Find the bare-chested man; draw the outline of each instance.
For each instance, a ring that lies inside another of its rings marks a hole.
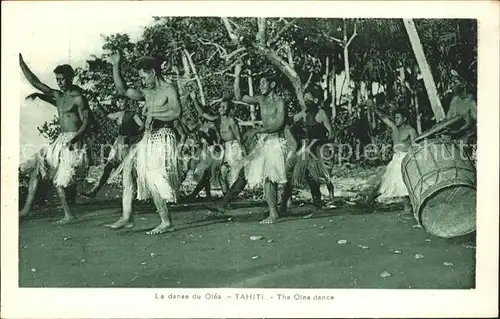
[[[124,227],[129,228],[133,227],[132,197],[134,193],[134,184],[132,172],[134,168],[137,175],[137,199],[144,200],[152,197],[156,208],[161,218],[161,223],[146,234],[159,234],[176,230],[172,226],[171,214],[168,209],[167,202],[176,202],[179,185],[179,178],[177,152],[177,143],[173,128],[173,122],[181,116],[181,106],[176,88],[171,84],[166,82],[161,73],[161,60],[150,57],[143,58],[138,65],[139,73],[144,88],[140,90],[128,88],[121,75],[120,68],[120,53],[114,53],[110,58],[113,68],[113,76],[118,92],[133,100],[144,101],[147,115],[144,136],[140,142],[132,149],[123,163],[123,213],[121,218],[109,227],[116,229]]]
[[[279,217],[277,205],[277,185],[287,183],[285,163],[288,151],[285,139],[282,137],[285,124],[286,114],[285,102],[275,91],[276,82],[265,77],[261,78],[260,83],[260,89],[261,95],[253,97],[247,95],[241,96],[239,84],[239,72],[235,72],[236,77],[235,84],[235,91],[236,99],[251,104],[259,104],[261,108],[262,127],[253,129],[249,133],[249,139],[256,135],[258,139],[258,144],[248,155],[245,160],[244,167],[244,174],[250,187],[254,187],[258,185],[264,185],[264,192],[269,210],[269,217],[261,221],[262,224],[271,224],[277,221]]]
[[[88,157],[84,143],[84,139],[89,123],[89,108],[87,100],[82,93],[82,89],[73,85],[74,71],[71,66],[66,64],[58,66],[53,70],[60,90],[53,89],[43,83],[33,74],[24,61],[20,53],[19,58],[21,70],[31,85],[42,92],[50,100],[54,100],[58,113],[59,123],[61,132],[56,140],[46,148],[42,148],[24,168],[30,170],[29,192],[26,203],[20,213],[21,216],[27,215],[31,210],[40,179],[45,178],[49,175],[52,177],[62,204],[65,216],[57,224],[67,224],[74,220],[75,216],[71,211],[66,197],[68,188],[74,187],[76,177],[85,174],[88,166]]]
[[[476,130],[475,125],[477,122],[477,106],[474,98],[470,91],[466,81],[454,70],[452,72],[452,91],[453,97],[450,103],[449,109],[446,115],[446,120],[449,120],[455,117],[461,117],[462,121],[458,127],[453,127],[446,129],[447,133],[457,140],[460,141],[467,146],[466,150],[471,155],[473,160],[476,161],[476,144],[475,146]]]
[[[379,185],[377,186],[375,190],[367,199],[366,204],[370,205],[380,194],[379,198],[396,198],[401,197],[405,198],[405,210],[410,212],[411,208],[408,196],[409,194],[402,177],[402,161],[413,144],[417,135],[416,131],[413,127],[406,123],[407,118],[405,114],[402,110],[397,110],[393,112],[394,116],[394,120],[391,120],[375,107],[374,111],[391,130],[394,154],[392,160],[388,165]]]
[[[219,132],[224,148],[222,159],[222,164],[220,168],[220,183],[225,195],[229,187],[235,182],[238,177],[240,169],[243,167],[243,156],[246,154],[242,143],[240,130],[235,118],[230,115],[232,104],[230,97],[225,93],[219,105],[219,115],[211,115],[203,110],[197,101],[195,92],[193,90],[191,93],[194,104],[197,111],[203,118],[214,123],[218,132]]]

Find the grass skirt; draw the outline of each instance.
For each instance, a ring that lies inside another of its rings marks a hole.
[[[388,165],[382,179],[381,185],[379,190],[380,194],[379,199],[386,198],[404,197],[409,195],[408,191],[402,177],[402,162],[407,153],[405,152],[395,152],[391,161]]]
[[[244,166],[245,174],[249,187],[254,187],[258,185],[263,185],[267,179],[275,183],[284,184],[287,180],[286,176],[285,161],[287,150],[286,141],[278,136],[275,132],[274,134],[260,134],[256,146],[244,161]]]
[[[169,202],[177,202],[176,191],[180,184],[179,180],[177,156],[177,145],[175,135],[171,129],[163,128],[153,132],[146,132],[140,142],[131,148],[129,153],[110,178],[111,181],[118,175],[122,173],[127,174],[134,170],[137,177],[137,199],[144,200],[156,196]],[[130,185],[122,185],[127,188]]]
[[[198,160],[195,171],[193,172],[193,176],[194,180],[199,181],[207,170],[210,170],[210,182],[213,186],[219,183],[219,179],[220,169],[222,162],[223,154],[218,146],[212,145],[204,146],[205,148],[201,153]]]
[[[231,185],[235,182],[239,175],[240,170],[243,166],[243,154],[242,149],[240,143],[236,140],[234,140],[225,142],[224,149],[224,154],[223,165],[227,165],[229,168],[229,184]]]
[[[307,177],[309,177],[320,184],[324,184],[331,179],[330,178],[328,171],[321,157],[318,153],[313,150],[307,151],[305,147],[303,147],[290,158],[287,162],[287,171],[290,176],[291,174],[291,181],[295,187],[303,187],[307,186]]]
[[[27,171],[32,172],[34,169],[44,179],[50,176],[53,180],[55,187],[69,187],[77,178],[85,176],[88,168],[88,164],[87,151],[85,147],[78,147],[77,142],[70,147],[66,144],[77,134],[74,132],[67,133],[61,133],[56,140],[47,147],[43,148],[38,152],[29,160],[25,164],[21,166],[21,171],[25,172]]]
[[[129,152],[130,148],[130,146],[126,144],[126,137],[121,135],[119,136],[118,136],[113,145],[107,159],[108,162],[112,162],[118,165],[119,164],[125,159]]]

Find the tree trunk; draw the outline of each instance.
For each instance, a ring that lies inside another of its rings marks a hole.
[[[345,82],[347,85],[348,91],[350,87],[350,78],[349,65],[348,52],[348,48],[346,47],[344,47],[344,62]],[[351,114],[352,110],[352,101],[350,96],[348,95],[347,107],[348,109],[349,114]]]
[[[347,87],[349,91],[350,85],[350,70],[348,52],[349,43],[355,35],[353,33],[353,35],[349,41],[348,42],[347,33],[347,26],[346,19],[343,19],[343,43],[344,51],[343,49],[344,57],[344,65],[345,79],[345,83],[347,83]],[[350,115],[352,112],[352,100],[351,96],[353,95],[348,95],[347,107]]]
[[[190,77],[190,67],[187,58],[185,54],[182,54],[181,57],[181,59],[184,71],[184,76],[186,77]]]
[[[248,69],[247,67],[248,73],[248,85],[249,95],[254,97],[253,82],[251,67],[251,61],[249,58],[247,61]],[[254,122],[255,122],[256,118],[255,109],[255,105],[251,104],[250,105],[250,111],[251,121]]]
[[[331,91],[330,94],[331,94],[331,98],[332,118],[332,122],[336,117],[336,72],[335,68],[334,59],[332,59],[332,70],[330,74],[330,78],[329,79],[330,83],[329,87]]]
[[[415,90],[413,94],[413,101],[415,109],[416,115],[417,132],[419,135],[422,134],[421,114],[419,108],[419,104],[417,91]]]
[[[329,90],[328,92],[329,80],[329,59],[328,55],[325,59],[325,72],[321,78],[321,82],[320,84],[322,88],[323,92],[323,102],[325,102],[328,100],[328,96]]]
[[[429,99],[436,121],[439,122],[445,118],[445,114],[440,101],[437,91],[436,85],[432,75],[432,73],[426,59],[420,39],[414,23],[412,19],[403,19],[406,30],[409,38],[419,67],[421,71],[426,89]]]

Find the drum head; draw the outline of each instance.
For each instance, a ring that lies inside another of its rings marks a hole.
[[[457,237],[471,233],[476,230],[476,190],[469,186],[452,186],[439,191],[429,198],[426,201],[421,207],[420,217],[421,223],[426,231],[438,237],[445,238]]]

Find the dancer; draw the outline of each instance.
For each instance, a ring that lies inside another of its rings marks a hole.
[[[310,187],[314,205],[316,209],[320,209],[322,205],[321,199],[320,184],[325,183],[328,187],[331,199],[333,196],[333,184],[331,183],[329,174],[323,160],[323,154],[321,154],[321,146],[325,142],[333,137],[333,132],[331,124],[325,112],[319,108],[318,102],[312,98],[312,91],[307,92],[306,109],[301,111],[294,116],[293,120],[299,127],[292,130],[298,133],[297,137],[302,143],[300,149],[294,153],[287,162],[287,168],[288,182],[284,190],[284,198],[282,205],[286,204],[285,199],[291,198],[292,189],[292,185],[296,187],[302,187],[307,184]],[[312,217],[311,213],[305,217]],[[281,208],[286,211],[286,206]]]
[[[220,135],[221,141],[223,143],[224,147],[222,159],[222,164],[220,167],[219,181],[223,190],[224,194],[226,194],[229,187],[231,185],[237,180],[240,169],[243,167],[243,157],[246,153],[242,145],[240,130],[235,118],[230,115],[233,104],[229,96],[225,93],[222,100],[219,105],[219,115],[212,115],[205,112],[203,110],[197,101],[195,92],[191,91],[191,96],[198,114],[203,118],[214,123],[216,128]]]
[[[55,141],[47,147],[42,148],[36,155],[23,166],[21,170],[30,170],[30,176],[28,196],[25,204],[19,215],[24,216],[30,212],[40,180],[51,176],[61,201],[65,216],[56,223],[60,225],[67,224],[75,220],[75,216],[71,210],[67,200],[68,190],[75,186],[75,178],[85,176],[88,166],[88,156],[84,140],[89,124],[89,108],[87,100],[83,94],[82,89],[73,84],[74,74],[73,68],[66,64],[58,66],[53,70],[60,90],[53,89],[41,82],[25,63],[21,54],[19,54],[19,61],[21,69],[30,84],[43,93],[48,100],[54,101],[58,112],[61,133]]]
[[[93,111],[89,107],[88,112],[88,125],[86,131],[87,131],[86,135],[89,136],[90,134],[99,132],[100,128],[100,124],[97,120]],[[27,100],[34,100],[38,98],[43,101],[57,107],[56,99],[48,95],[41,93],[35,92],[24,98]],[[74,205],[76,202],[77,189],[77,185],[78,184],[74,183],[66,188],[66,200],[70,205]],[[91,162],[92,162],[90,148],[86,148],[89,166]],[[46,193],[47,187],[42,185],[43,192]]]
[[[275,92],[276,82],[263,76],[260,81],[260,89],[261,95],[253,97],[247,95],[241,96],[239,84],[239,72],[236,72],[235,89],[236,100],[237,99],[250,104],[259,104],[260,106],[263,127],[252,129],[249,134],[250,139],[257,135],[258,141],[257,146],[250,152],[245,160],[244,167],[244,175],[250,187],[254,187],[258,185],[264,185],[264,194],[269,210],[269,216],[260,222],[262,224],[271,224],[276,222],[279,218],[277,206],[277,185],[287,183],[285,165],[285,161],[288,151],[283,134],[286,116],[285,101]]]
[[[375,107],[374,111],[391,130],[394,154],[392,159],[386,169],[385,173],[375,189],[367,198],[365,204],[371,206],[376,198],[390,198],[403,197],[405,202],[405,211],[411,211],[411,207],[409,199],[409,193],[403,181],[402,174],[401,164],[409,149],[412,145],[417,135],[416,131],[413,127],[406,123],[407,118],[405,114],[401,109],[393,112],[394,117],[394,121],[391,120]]]
[[[95,198],[100,189],[104,186],[110,177],[113,170],[119,166],[128,153],[131,146],[135,145],[140,137],[144,129],[144,124],[139,115],[132,109],[127,109],[127,110],[116,112],[107,115],[107,118],[116,122],[118,126],[118,136],[112,146],[101,176],[98,181],[98,183],[87,192],[83,192],[82,195],[89,198]]]
[[[214,205],[206,206],[211,212],[208,217],[225,217],[230,203],[249,183],[251,187],[260,182],[265,184],[266,199],[268,203],[270,216],[262,221],[263,224],[275,223],[278,219],[276,200],[276,183],[286,183],[285,160],[290,157],[291,151],[296,149],[297,143],[290,132],[290,128],[286,124],[286,112],[283,100],[274,92],[275,82],[270,82],[265,78],[261,78],[260,87],[262,95],[255,97],[246,95],[241,97],[239,82],[242,65],[240,61],[235,67],[235,78],[234,87],[236,98],[250,104],[261,104],[261,114],[264,127],[252,129],[244,134],[242,139],[243,145],[248,154],[240,171],[237,178],[221,201]],[[278,133],[283,133],[286,139],[280,138]],[[280,214],[285,215],[286,211],[280,210]],[[279,206],[286,207],[286,201]],[[248,174],[252,174],[252,178],[247,178]]]
[[[302,185],[304,180],[300,181],[296,178],[302,178],[300,164],[298,168],[294,166],[299,163],[311,165],[307,160],[297,161],[297,156],[305,151],[303,147],[309,143],[313,142],[312,148],[308,154],[312,155],[318,152],[321,146],[325,143],[333,139],[333,129],[327,114],[320,106],[319,101],[320,89],[312,87],[305,91],[304,98],[306,104],[306,108],[293,116],[294,126],[290,131],[293,135],[295,140],[302,140],[302,148],[297,150],[294,154],[293,158],[288,162],[287,167],[292,173],[294,182],[297,186]],[[327,169],[324,165],[324,162],[320,159],[321,165],[318,161],[313,163],[320,169],[316,171],[324,176],[317,176],[312,179],[321,184],[326,184],[330,201],[334,201],[334,187]],[[304,159],[308,158],[308,156],[301,158]],[[315,157],[319,157],[318,153]]]
[[[124,227],[129,228],[133,227],[132,197],[134,193],[133,169],[137,173],[137,199],[144,200],[152,197],[156,208],[161,218],[161,223],[146,234],[159,234],[174,231],[171,215],[166,202],[176,202],[179,182],[176,138],[173,129],[173,122],[181,116],[181,106],[176,88],[165,81],[161,74],[161,60],[150,57],[143,57],[138,64],[139,74],[144,87],[142,90],[128,88],[121,75],[120,64],[120,53],[113,53],[110,58],[113,68],[113,76],[115,84],[119,92],[130,99],[144,101],[147,115],[144,137],[129,153],[118,169],[123,172],[123,213],[121,218],[109,227],[116,229]]]
[[[220,174],[220,168],[222,161],[222,152],[220,146],[220,135],[214,123],[209,121],[203,121],[199,128],[198,135],[201,143],[195,152],[194,157],[190,159],[188,166],[193,174],[193,178],[197,183],[193,191],[187,196],[188,200],[192,200],[196,198],[199,193],[204,189],[206,194],[206,199],[211,200],[211,185],[219,182],[218,174]]]

